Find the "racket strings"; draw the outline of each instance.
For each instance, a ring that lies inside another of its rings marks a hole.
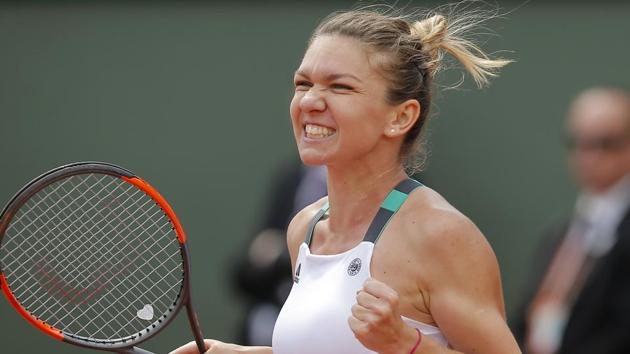
[[[75,332],[79,333],[103,318],[97,316],[93,316],[93,314],[98,315],[104,311],[114,310],[112,307],[119,306],[119,302],[115,302],[107,303],[106,298],[102,298],[103,304],[101,304],[101,300],[93,303],[89,308],[84,311],[83,317],[79,316],[74,318],[64,326],[71,328],[76,322],[80,327]],[[127,326],[134,322],[135,318],[131,321],[127,321],[125,324],[119,322],[117,317],[113,317],[108,321],[93,326],[96,330],[96,332],[91,332],[90,338],[105,338],[109,339],[118,338],[123,331],[128,331]],[[133,308],[130,309],[134,301],[129,301],[127,306],[123,309],[115,308],[116,311],[122,311],[133,310]],[[124,297],[128,295],[132,289],[128,289],[125,293],[118,292],[116,295],[120,297]],[[111,329],[110,334],[103,330],[106,326]],[[115,321],[118,326],[116,327],[112,327],[111,322]],[[172,288],[179,286],[179,284],[174,284]],[[66,317],[59,319],[59,322],[63,321]],[[94,307],[98,305],[100,309]],[[91,313],[87,312],[92,309]],[[111,289],[116,291],[116,288]],[[150,288],[146,290],[151,290]]]
[[[35,248],[43,246],[48,246],[54,241],[62,237],[64,232],[73,224],[67,225],[65,229],[59,229],[59,225],[67,221],[73,215],[69,215],[60,220],[55,220],[58,215],[69,209],[76,200],[87,193],[90,189],[87,189],[80,195],[67,204],[56,213],[52,215],[48,212],[61,203],[67,202],[69,198],[58,195],[58,190],[72,179],[66,179],[58,186],[51,191],[46,195],[35,195],[27,203],[32,202],[34,197],[40,197],[39,201],[25,211],[19,210],[23,214],[18,213],[11,223],[20,223],[14,227],[17,231],[13,237],[8,240],[7,244],[12,241],[19,247],[22,243],[30,246],[26,249],[19,249],[19,251],[26,255]],[[42,229],[46,227],[48,231],[45,236],[56,235],[49,239],[40,237]],[[83,181],[65,193],[71,193],[78,188],[87,181]],[[54,202],[42,209],[39,206],[47,201]],[[5,264],[8,269],[19,259],[15,259],[13,263]],[[77,213],[83,205],[79,205],[73,213]],[[35,219],[29,219],[28,216],[31,213],[35,215]],[[35,243],[27,239],[30,237],[36,238]],[[90,213],[95,206],[83,212]],[[27,234],[21,241],[17,238],[24,235],[23,234]],[[45,245],[40,245],[40,242],[47,242]],[[23,219],[27,219],[28,223],[24,223]],[[31,229],[34,225],[36,229]],[[37,226],[38,221],[41,225]],[[86,203],[91,201],[87,199]],[[38,207],[37,211],[33,210]],[[114,183],[113,179],[110,183]]]
[[[68,257],[79,257],[84,255],[87,251],[87,249],[78,255],[72,251],[71,247],[80,248],[85,245],[90,239],[86,237],[80,245],[76,241],[72,242],[74,238],[82,237],[77,234],[83,225],[77,225],[77,220],[72,224],[66,225],[66,228],[62,229],[57,228],[58,223],[55,222],[55,218],[51,216],[50,223],[54,223],[55,227],[47,229],[45,236],[51,238],[45,238],[39,237],[38,231],[41,231],[43,227],[36,230],[30,235],[30,238],[35,238],[35,241],[26,238],[20,241],[23,244],[32,244],[28,249],[22,249],[19,244],[17,246],[20,253],[26,257],[33,258],[32,256],[29,256],[29,251],[35,249],[35,257],[45,250],[50,250],[55,251],[59,249],[62,241],[67,243],[65,251],[69,253],[64,260],[68,261],[72,260]],[[33,224],[32,222],[26,225],[22,223],[22,219],[28,219],[28,213],[25,213],[22,218],[17,218],[16,222],[21,223],[22,231],[18,234],[23,234],[27,227]],[[37,213],[43,213],[47,210],[53,210],[54,204],[44,209],[38,208]],[[68,235],[63,233],[73,227],[77,229]],[[73,262],[68,262],[67,266],[73,265]],[[56,214],[64,213],[63,209]],[[15,271],[23,270],[17,267]],[[14,289],[19,291],[19,286]],[[41,242],[47,242],[42,246]],[[89,229],[83,232],[89,232]],[[54,261],[59,259],[50,259]],[[35,205],[39,206],[40,202]],[[9,263],[8,267],[12,266]],[[35,210],[34,207],[30,209]],[[89,213],[91,210],[87,210]],[[49,255],[51,252],[47,252]]]
[[[0,258],[11,288],[24,307],[36,316],[68,333],[98,341],[127,337],[143,330],[172,306],[181,291],[183,279],[183,265],[177,237],[170,221],[152,199],[133,186],[115,177],[104,175],[76,175],[52,184],[39,192],[18,211],[7,230]],[[149,305],[155,316],[139,315]]]
[[[123,279],[126,280],[132,280],[135,282],[133,283],[138,282],[137,285],[140,286],[144,285],[144,283],[139,281],[141,280],[140,279],[132,273],[128,274],[134,279]],[[124,296],[128,294],[133,289],[129,288],[125,293],[118,293],[117,296]],[[99,300],[91,304],[87,309],[88,310],[97,305],[100,305]],[[117,286],[114,287],[110,290],[118,290],[117,288],[122,286],[126,284],[124,282],[120,282]],[[155,268],[151,273],[145,274],[146,277],[151,276],[154,272],[158,270],[160,268]],[[159,296],[154,293],[151,293],[152,297],[151,298],[160,300]],[[132,294],[135,295],[145,295],[149,292],[145,290],[145,291],[139,294]],[[75,319],[72,322],[67,324],[68,327],[79,320]],[[171,255],[171,257],[175,256],[179,256],[179,252],[178,250],[176,254]],[[58,319],[58,322],[64,321],[65,317]],[[157,254],[154,255],[154,256],[149,259],[149,261],[153,259],[154,258],[156,258]],[[110,309],[106,307],[102,309],[105,310]],[[162,251],[166,249],[166,247],[165,246],[162,250]],[[178,270],[176,269],[171,269],[171,271]],[[150,248],[148,248],[144,250],[146,251]],[[159,265],[162,267],[163,263]],[[166,260],[165,261],[170,259],[166,258]],[[144,240],[148,240],[150,239],[146,239]],[[119,274],[115,274],[113,275],[117,275]],[[66,318],[68,315],[67,313]],[[167,275],[169,274],[168,272]]]
[[[58,250],[61,242],[54,245],[56,241],[65,241],[69,243],[64,253],[57,251],[58,255],[62,255],[66,258],[63,259],[66,264],[62,269],[58,269],[55,265],[56,264],[50,265],[50,263],[60,263],[59,257],[51,258],[47,257],[45,263],[41,262],[36,263],[37,267],[43,268],[42,265],[49,269],[55,269],[58,271],[68,271],[69,274],[75,274],[75,276],[68,280],[72,281],[80,276],[80,272],[75,272],[86,264],[84,263],[91,260],[87,257],[81,264],[76,265],[70,257],[74,257],[74,258],[83,256],[90,249],[86,247],[82,254],[78,255],[70,249],[73,245],[77,245],[77,248],[83,246],[91,239],[87,238],[78,246],[76,241],[71,243],[73,236],[77,236],[74,232],[61,239],[62,232],[58,232],[55,237],[51,237],[50,241],[43,247],[39,250],[47,250],[48,255]],[[48,276],[49,280],[39,284],[31,283],[29,288],[24,291],[27,291],[36,286],[40,285],[45,288],[54,285],[49,283],[59,279],[52,276]],[[18,292],[21,290],[21,286],[25,284],[30,284],[25,282],[21,285],[14,288],[14,292]],[[22,254],[28,255],[27,250],[19,249]],[[25,303],[27,303],[31,297],[21,300]],[[98,249],[96,254],[102,254],[102,249]],[[47,236],[48,236],[55,231],[50,229]],[[75,265],[73,269],[69,270],[68,267],[72,266]],[[63,291],[63,287],[59,287],[58,291]],[[49,295],[58,295],[54,292],[51,294],[49,291]],[[70,227],[69,227],[61,231],[67,231]],[[34,255],[39,257],[39,252]],[[96,263],[92,260],[91,264]],[[16,271],[23,270],[18,268]],[[76,229],[80,231],[80,227]],[[24,240],[24,242],[28,242],[28,240]],[[35,308],[33,311],[36,312]]]
[[[76,242],[72,243],[67,247],[71,247],[74,244],[78,250],[84,247],[80,254],[73,256],[76,259],[85,258],[78,264],[71,262],[70,255],[76,255],[72,251],[65,261],[67,262],[65,267],[59,270],[62,271],[69,271],[68,267],[73,266],[75,267],[70,271],[75,271],[82,268],[83,266],[94,267],[94,264],[101,264],[104,258],[106,261],[110,256],[111,247],[119,246],[124,241],[119,239],[117,244],[112,244],[116,238],[109,238],[109,232],[103,232],[104,238],[98,239],[97,242],[101,242],[101,239],[106,239],[110,241],[104,244],[99,248],[95,250],[93,245],[87,245],[88,241],[94,241],[88,237],[83,239],[83,240],[78,246]],[[90,252],[99,256],[96,260],[87,257]],[[80,276],[80,273],[74,272],[75,276],[70,281],[74,280]],[[88,234],[93,230],[89,229],[83,232]],[[46,286],[49,284],[45,283],[41,286]],[[155,211],[154,215],[160,212],[159,211]],[[59,261],[56,257],[53,261]],[[144,205],[150,202],[147,200]],[[53,248],[55,251],[58,247]],[[109,251],[106,247],[110,248]],[[94,280],[98,282],[98,279]],[[88,246],[93,248],[88,248]]]
[[[37,246],[39,246],[37,249],[41,251],[50,249],[51,246],[53,251],[59,249],[59,244],[50,246],[60,239],[63,234],[63,232],[72,227],[72,223],[64,229],[60,229],[57,227],[53,227],[52,229],[48,229],[47,236],[53,236],[50,234],[55,234],[57,235],[52,237],[46,238],[38,238],[36,242],[30,242],[27,238],[20,241],[26,244],[31,244],[31,248],[30,246],[29,249],[19,249],[20,253],[28,257],[33,258],[33,256],[29,255],[28,252],[29,251]],[[19,236],[24,230],[28,230],[28,226],[32,225],[38,220],[30,220],[29,218],[30,223],[25,226],[21,219],[28,219],[28,213],[25,213],[24,218],[16,218],[15,222],[16,221],[22,223],[22,232],[18,233]],[[43,214],[41,209],[40,204],[45,204],[46,198],[42,197],[39,202],[29,209],[33,210],[37,207],[39,210],[35,211],[37,215],[40,215],[40,219]],[[31,236],[38,236],[37,232],[42,230],[44,226],[47,226],[48,224],[44,224],[36,230],[30,232]],[[47,205],[47,210],[52,210],[63,199],[58,198],[56,203],[52,205]],[[54,268],[49,265],[51,262],[57,260],[56,258],[51,260],[49,256],[46,259],[49,268]],[[62,214],[66,208],[72,206],[69,204],[56,213],[57,215]],[[74,234],[66,235],[60,240],[71,240],[71,236]],[[72,255],[77,255],[68,247],[65,251]],[[50,224],[53,224],[55,220],[55,216],[52,216],[49,223]],[[47,240],[48,242],[42,248],[41,240]],[[14,288],[14,291],[18,292],[17,291],[21,290],[19,286]],[[71,261],[70,257],[66,255],[65,261]],[[41,252],[37,252],[34,256],[39,256]],[[55,192],[60,188],[56,188],[53,192]],[[69,216],[63,219],[64,222]],[[37,196],[37,195],[33,197],[33,201]],[[72,262],[68,262],[68,265],[72,264]],[[18,269],[16,271],[22,271],[24,270]],[[16,261],[20,261],[20,259],[16,259]],[[35,285],[31,284],[31,288]],[[12,239],[17,241],[17,238]],[[70,243],[70,245],[77,243]],[[56,223],[55,226],[60,224]],[[45,286],[47,284],[41,284]],[[83,193],[84,195],[87,191]],[[63,181],[67,182],[68,180]]]
[[[101,258],[107,256],[111,257],[112,256],[117,256],[115,255],[110,253],[111,250],[118,246],[123,241],[119,241],[119,243],[110,245],[110,242],[104,244],[99,248],[98,253],[101,253],[101,250],[107,245],[109,249],[110,250],[106,250],[97,261],[101,261]],[[101,281],[101,279],[107,275],[110,275],[106,272],[101,272],[99,276],[88,284],[87,285],[83,285],[83,289],[89,289],[94,285],[98,283],[99,287],[103,285]],[[127,254],[123,254],[122,256],[126,259],[124,259],[119,262],[124,262],[125,260],[130,261],[128,258]],[[74,278],[69,279],[68,283],[69,282],[71,282],[79,277],[76,272]],[[71,302],[75,301],[75,299],[78,294],[77,294],[68,300]],[[91,295],[95,294],[93,293],[88,295],[88,299]],[[58,313],[53,313],[52,315],[53,317]],[[37,308],[32,311],[37,312]],[[42,305],[46,305],[46,303],[42,303]],[[110,269],[107,271],[111,273]],[[136,278],[136,280],[140,280],[137,277]],[[115,274],[111,274],[114,275],[118,275],[117,273]],[[41,284],[44,286],[47,284]],[[61,308],[59,311],[62,310]]]
[[[115,327],[111,327],[110,323],[118,318],[114,317],[107,322],[106,322],[100,326],[95,326],[97,332],[90,337],[100,337],[96,334],[103,333],[104,337],[107,333],[98,329],[104,327],[102,326],[107,326],[113,329],[113,333],[109,335],[108,339],[117,338],[124,335],[122,333],[129,334],[128,330],[128,326],[132,326],[136,322],[136,318],[132,317],[128,320],[126,324],[122,325],[117,321],[119,329],[116,332]],[[115,310],[118,311],[130,311],[132,312],[136,310],[136,308],[131,308],[134,302],[130,302],[124,309],[113,308],[119,304],[113,303],[103,309],[103,311]],[[78,330],[79,332],[85,329],[89,326],[93,324],[97,318],[93,318],[88,321]],[[145,290],[146,293],[156,287],[159,283],[154,283],[151,287]],[[179,287],[181,284],[173,284],[170,288],[165,290],[172,290]],[[132,290],[130,289],[121,295],[124,296]],[[166,263],[170,259],[165,259],[162,264]],[[73,322],[78,322],[76,318]],[[141,298],[144,294],[140,294]]]

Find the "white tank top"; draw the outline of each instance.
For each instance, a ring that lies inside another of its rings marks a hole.
[[[374,353],[366,348],[356,339],[347,322],[351,314],[351,308],[356,302],[356,293],[370,275],[370,266],[374,245],[383,229],[414,187],[420,186],[419,182],[409,179],[402,182],[391,192],[383,203],[363,241],[355,247],[342,253],[333,255],[321,255],[311,254],[309,247],[315,224],[329,208],[326,204],[312,221],[306,241],[300,245],[296,262],[293,287],[277,319],[274,330],[272,346],[274,354],[355,354]],[[446,347],[448,343],[439,328],[403,317],[405,323],[421,331],[424,335],[432,337]]]

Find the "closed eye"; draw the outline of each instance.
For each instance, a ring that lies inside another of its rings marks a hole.
[[[296,80],[294,83],[295,89],[299,91],[303,91],[307,90],[313,86],[314,85],[310,82],[305,80]]]
[[[336,84],[332,84],[331,87],[332,88],[336,90],[353,90],[355,89],[351,86],[345,84],[335,83]]]

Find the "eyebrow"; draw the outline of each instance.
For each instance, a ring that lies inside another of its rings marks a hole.
[[[350,78],[362,83],[363,81],[356,76],[352,74],[348,73],[333,73],[325,76],[326,81],[333,81],[337,79],[344,78]],[[304,77],[309,78],[309,75],[305,73],[305,72],[301,70],[297,70],[294,75],[299,75]]]

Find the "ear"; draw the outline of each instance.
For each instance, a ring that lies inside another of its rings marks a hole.
[[[385,126],[385,130],[384,134],[390,138],[394,138],[400,136],[404,136],[414,125],[419,118],[421,111],[421,105],[416,99],[409,99],[396,106],[389,117],[389,120]]]

